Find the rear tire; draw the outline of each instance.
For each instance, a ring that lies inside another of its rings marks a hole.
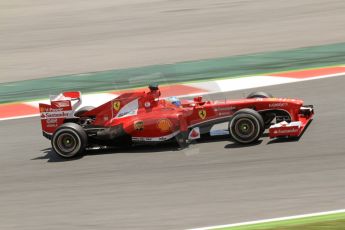
[[[262,117],[257,111],[250,109],[241,109],[234,114],[229,124],[229,131],[232,137],[235,141],[236,142],[242,144],[249,144],[257,141],[262,135],[264,131],[264,122]]]
[[[80,156],[84,153],[87,145],[88,138],[86,133],[84,129],[80,125],[73,123],[65,123],[58,128],[54,133],[51,140],[52,147],[55,152],[60,156],[64,158],[71,158],[75,157]]]

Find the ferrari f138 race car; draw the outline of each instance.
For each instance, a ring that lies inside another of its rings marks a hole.
[[[181,146],[187,146],[190,141],[208,134],[214,125],[221,123],[228,123],[228,132],[234,141],[241,144],[249,144],[257,141],[268,128],[269,138],[282,138],[299,137],[313,117],[314,113],[313,105],[303,105],[303,100],[282,98],[274,98],[269,94],[262,92],[251,93],[246,99],[204,101],[200,95],[192,100],[180,100],[176,97],[161,99],[158,85],[149,85],[149,92],[134,92],[124,93],[98,107],[84,107],[77,109],[81,103],[81,92],[65,92],[51,99],[50,104],[39,104],[43,135],[51,141],[52,148],[60,157],[69,158],[84,154],[87,148],[129,145],[137,143],[158,143],[168,141],[175,141]]]

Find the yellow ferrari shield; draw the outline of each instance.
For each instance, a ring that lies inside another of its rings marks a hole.
[[[198,114],[201,119],[205,119],[207,115],[207,114],[205,109],[202,109],[198,111]]]
[[[120,109],[121,105],[120,101],[114,101],[113,108],[117,111]]]

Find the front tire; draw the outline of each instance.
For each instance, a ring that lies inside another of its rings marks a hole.
[[[175,138],[177,143],[181,149],[183,149],[187,147],[188,145],[188,133],[186,132],[179,132],[181,133],[177,134]]]
[[[229,124],[229,131],[232,137],[235,141],[236,142],[242,144],[248,144],[256,142],[262,135],[264,131],[264,122],[262,117],[257,111],[250,109],[241,109],[234,114]]]
[[[270,93],[262,92],[254,92],[250,93],[247,97],[247,99],[258,98],[273,98],[273,97]]]
[[[84,153],[87,145],[87,139],[88,141],[87,135],[84,129],[80,125],[73,123],[65,123],[58,128],[54,133],[51,140],[52,147],[55,152],[60,156],[64,158],[71,158],[75,157],[80,156]]]
[[[273,98],[273,95],[269,94],[271,93],[263,92],[251,92],[247,97],[247,99],[258,98]],[[275,115],[269,112],[265,113],[267,112],[261,114],[263,118],[265,124],[265,128],[269,128],[271,124],[271,123],[275,117]]]

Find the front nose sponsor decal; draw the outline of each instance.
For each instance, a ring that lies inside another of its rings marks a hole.
[[[276,102],[278,103],[273,103],[269,104],[269,106],[270,108],[275,107],[284,107],[288,106],[288,103],[284,102]]]

